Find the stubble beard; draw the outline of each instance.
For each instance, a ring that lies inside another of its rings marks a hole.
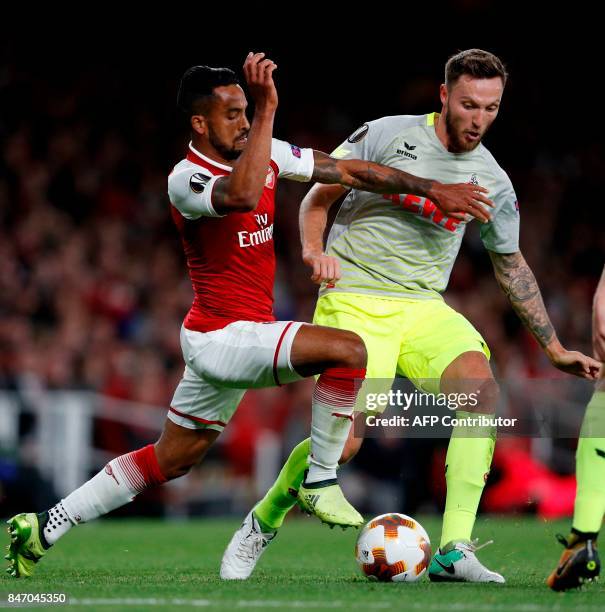
[[[213,148],[220,154],[223,159],[230,161],[234,161],[238,159],[242,152],[242,149],[237,149],[232,146],[228,147],[218,140],[211,131],[209,134],[209,141]]]
[[[451,119],[451,111],[448,103],[445,120],[446,130],[450,144],[449,151],[455,153],[464,153],[473,151],[481,142],[483,135],[480,139],[473,143],[467,143],[460,137],[452,120]]]

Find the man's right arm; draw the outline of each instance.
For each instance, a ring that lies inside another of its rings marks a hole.
[[[349,190],[340,184],[331,185],[321,184],[315,184],[306,195],[300,206],[299,219],[303,261],[313,269],[311,280],[316,283],[320,284],[325,281],[329,283],[340,279],[340,265],[337,258],[326,255],[323,251],[324,234],[326,229],[329,209],[337,201]]]

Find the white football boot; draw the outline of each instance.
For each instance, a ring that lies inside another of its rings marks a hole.
[[[432,559],[429,569],[429,577],[431,581],[458,581],[480,583],[490,582],[495,583],[506,583],[503,576],[486,568],[477,558],[475,552],[493,542],[490,541],[478,547],[476,540],[472,542],[458,542],[447,552],[438,551]]]
[[[251,510],[239,529],[233,536],[222,558],[220,572],[221,580],[245,580],[250,576],[263,552],[276,536],[277,530],[267,533],[263,533],[257,519]]]

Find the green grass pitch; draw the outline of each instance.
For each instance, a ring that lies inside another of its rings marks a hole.
[[[567,532],[569,522],[547,523],[531,518],[479,518],[475,534],[483,541],[493,538],[494,544],[480,551],[479,557],[491,568],[504,574],[507,585],[432,584],[425,578],[416,584],[371,583],[359,574],[353,553],[356,532],[327,529],[309,517],[288,521],[263,557],[253,577],[247,582],[223,583],[218,579],[218,569],[223,550],[238,522],[233,520],[149,521],[106,520],[75,528],[42,559],[34,578],[16,580],[3,573],[0,583],[0,607],[7,606],[7,593],[66,593],[72,602],[68,609],[109,610],[257,609],[264,610],[444,610],[517,611],[536,612],[555,609],[605,610],[605,587],[593,583],[580,591],[558,594],[550,592],[544,585],[544,579],[558,559],[561,549],[553,537],[556,532]],[[436,546],[441,522],[437,517],[419,517]]]

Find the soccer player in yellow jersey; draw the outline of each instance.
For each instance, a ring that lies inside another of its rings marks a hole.
[[[424,391],[467,394],[480,391],[476,413],[493,414],[499,390],[489,364],[490,351],[481,335],[465,318],[447,305],[442,299],[467,223],[441,213],[429,199],[407,194],[377,195],[336,185],[315,185],[304,199],[300,215],[303,258],[313,269],[312,279],[321,285],[314,323],[354,331],[362,337],[368,350],[367,383],[390,384],[397,373],[408,378]],[[586,378],[595,378],[600,366],[594,359],[562,347],[547,314],[536,280],[519,249],[519,206],[510,180],[481,141],[498,114],[507,75],[502,62],[491,53],[473,48],[451,57],[445,67],[445,83],[440,87],[441,114],[385,117],[365,124],[331,154],[340,159],[358,158],[381,163],[446,182],[466,182],[486,186],[494,203],[491,220],[481,226],[481,237],[492,261],[496,278],[515,311],[557,369]],[[440,547],[430,566],[429,577],[434,581],[504,582],[503,576],[486,568],[477,559],[471,537],[478,506],[493,455],[496,435],[495,426],[472,430],[459,425],[453,429],[446,459],[447,494]],[[251,513],[266,533],[274,533],[293,504],[307,465],[311,443],[306,439],[294,449],[274,485]],[[248,578],[264,548],[248,546],[250,554],[239,562],[239,579]],[[324,251],[322,239],[330,206],[344,198]],[[251,536],[243,527],[235,534],[223,558],[223,565]],[[340,462],[351,460],[363,440],[350,434]],[[469,410],[457,410],[457,417],[469,417]]]

